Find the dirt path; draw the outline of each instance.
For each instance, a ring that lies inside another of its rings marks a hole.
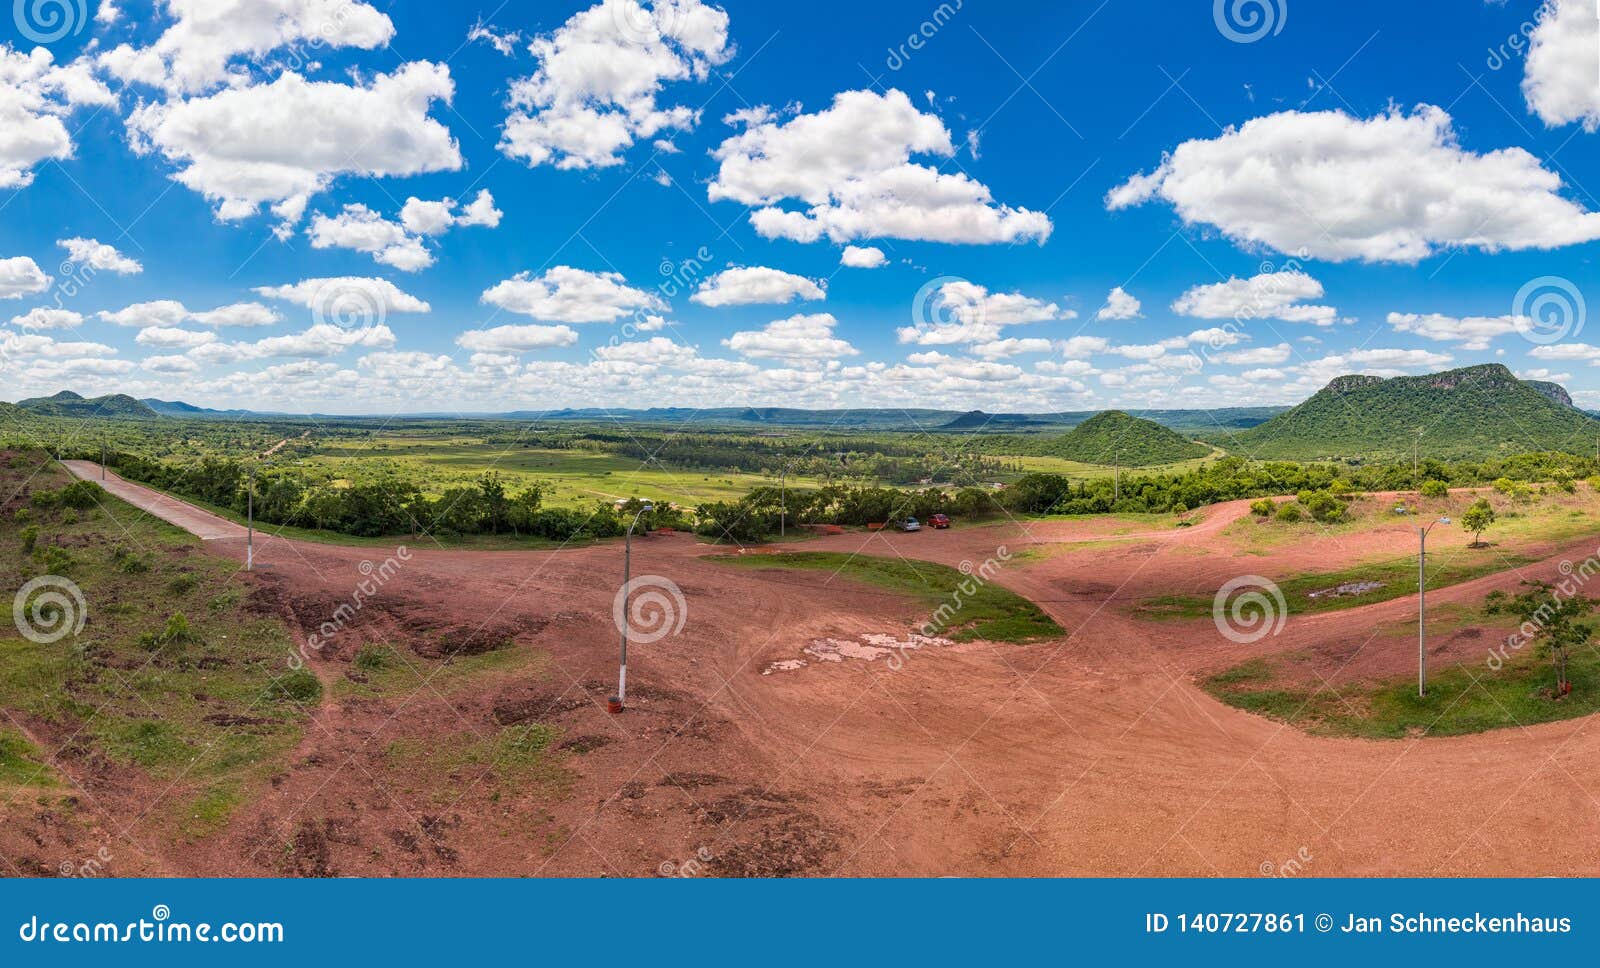
[[[245,527],[144,486],[127,481],[108,471],[102,476],[102,468],[98,463],[80,460],[69,460],[61,463],[76,477],[98,483],[113,495],[161,519],[184,529],[206,541],[228,538],[244,538],[247,531]]]
[[[1400,547],[1398,532],[1329,536],[1243,558],[1221,534],[1249,502],[1211,506],[1192,528],[1113,535],[1098,521],[1041,521],[908,534],[836,535],[807,542],[808,548],[975,565],[1008,550],[996,580],[1038,603],[1067,630],[1063,639],[1026,646],[976,644],[908,653],[903,662],[822,662],[764,675],[817,639],[903,633],[926,609],[895,594],[815,573],[726,567],[688,535],[636,539],[632,574],[669,580],[682,596],[682,630],[630,651],[630,711],[609,717],[602,706],[615,681],[617,630],[610,620],[622,562],[615,544],[530,553],[409,549],[404,566],[333,640],[319,675],[337,685],[362,641],[394,641],[419,654],[448,645],[537,651],[543,664],[456,690],[423,681],[403,695],[343,699],[315,725],[291,769],[221,835],[184,851],[184,870],[200,873],[506,874],[639,875],[694,869],[713,874],[976,875],[1468,875],[1600,875],[1600,733],[1589,718],[1462,737],[1384,742],[1318,738],[1216,702],[1195,685],[1195,675],[1273,652],[1315,655],[1333,684],[1345,670],[1395,676],[1416,661],[1407,600],[1290,619],[1282,633],[1247,645],[1224,640],[1211,623],[1142,621],[1127,606],[1155,590],[1205,588],[1236,574],[1310,565],[1331,569]],[[439,747],[531,720],[558,728],[571,774],[558,798],[493,783],[465,768],[434,776],[393,758],[408,743]],[[289,604],[303,633],[332,616],[389,550],[266,539],[259,544],[258,592]],[[1430,593],[1430,602],[1473,601],[1489,589],[1556,572],[1562,557],[1594,551],[1589,538],[1530,565]],[[242,539],[209,540],[210,552],[242,559]],[[1469,641],[1451,661],[1480,662],[1488,641]],[[148,509],[187,519],[161,500]]]

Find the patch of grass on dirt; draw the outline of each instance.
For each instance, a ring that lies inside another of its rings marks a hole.
[[[710,556],[710,560],[751,568],[822,571],[908,595],[936,606],[927,623],[936,633],[959,641],[982,640],[1017,644],[1059,637],[1064,631],[1032,602],[1003,587],[951,567],[925,562],[826,552],[787,552],[775,554]]]
[[[475,778],[493,787],[558,796],[566,791],[573,777],[554,747],[560,731],[555,727],[536,723],[487,728],[476,733],[468,731],[424,738],[403,738],[390,743],[384,752],[386,763],[415,790],[432,791],[436,799],[453,801]]]
[[[1549,663],[1530,653],[1516,655],[1495,671],[1484,662],[1463,663],[1430,673],[1427,697],[1418,698],[1414,676],[1372,685],[1353,684],[1334,690],[1283,682],[1266,660],[1257,659],[1209,677],[1200,683],[1207,692],[1227,704],[1288,723],[1316,735],[1388,739],[1418,736],[1448,736],[1569,719],[1600,712],[1600,653],[1591,651],[1573,655],[1568,667],[1573,686],[1570,696],[1552,699],[1554,676]]]
[[[1304,573],[1277,580],[1290,614],[1326,612],[1381,602],[1417,594],[1417,559],[1413,556],[1358,565],[1333,571]],[[1462,549],[1429,553],[1428,589],[1435,590],[1532,563],[1534,559],[1518,554],[1498,552],[1494,549]],[[1156,619],[1192,619],[1212,616],[1214,595],[1164,595],[1143,599],[1136,607],[1141,616]],[[1380,587],[1354,594],[1310,596],[1314,593],[1357,582],[1380,582]]]
[[[21,733],[7,727],[0,727],[0,787],[21,788],[52,788],[60,785],[60,780],[55,771],[45,761],[44,755]]]
[[[512,673],[534,677],[542,675],[548,663],[548,653],[512,643],[477,655],[459,655],[444,659],[430,659],[388,644],[370,643],[358,650],[347,676],[331,685],[334,697],[357,696],[368,698],[406,694],[423,688],[449,698],[466,690],[479,690],[484,682]]]
[[[26,459],[0,462],[0,516],[0,590],[8,596],[31,578],[53,573],[70,580],[83,596],[82,629],[53,642],[31,642],[8,622],[0,624],[0,708],[39,719],[46,736],[75,737],[74,746],[150,777],[154,789],[171,788],[156,809],[181,829],[198,808],[205,830],[220,828],[230,808],[280,767],[297,742],[311,711],[301,700],[309,690],[284,690],[293,642],[280,620],[251,605],[238,580],[236,563],[202,553],[199,540],[108,495],[91,482],[74,485],[74,507],[61,507],[70,476],[41,453],[17,451]],[[19,508],[32,532],[31,549],[16,522]],[[76,754],[65,757],[62,768],[71,773]]]

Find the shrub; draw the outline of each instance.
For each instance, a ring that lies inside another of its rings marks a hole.
[[[168,591],[180,595],[193,591],[199,584],[199,577],[192,573],[184,573],[176,576],[168,583]]]
[[[387,648],[373,645],[363,645],[354,656],[353,664],[356,669],[366,672],[374,672],[388,668],[391,664],[390,652]]]
[[[1277,520],[1288,523],[1295,523],[1303,520],[1303,514],[1299,505],[1292,503],[1285,503],[1277,509],[1276,514]]]
[[[1274,512],[1275,508],[1275,504],[1272,500],[1263,498],[1255,501],[1251,503],[1250,508],[1251,512],[1256,515],[1263,518],[1271,516]]]
[[[1449,492],[1448,485],[1444,482],[1433,478],[1422,483],[1420,490],[1421,496],[1429,498],[1438,498],[1447,497]]]
[[[317,701],[321,694],[321,684],[315,674],[308,670],[301,668],[290,672],[273,683],[270,691],[273,698],[280,700],[290,700],[304,705]]]
[[[22,549],[25,554],[33,554],[39,534],[39,530],[37,526],[29,526],[22,529],[20,533],[22,544]]]

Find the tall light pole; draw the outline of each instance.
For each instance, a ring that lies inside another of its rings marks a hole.
[[[626,689],[626,674],[629,616],[628,601],[630,594],[629,586],[631,571],[631,536],[642,514],[653,511],[653,505],[647,501],[640,508],[628,526],[625,537],[624,581],[622,589],[623,598],[621,611],[619,676],[616,702],[611,705],[612,713],[620,712],[625,701]]]
[[[1451,521],[1448,517],[1441,517],[1427,526],[1416,528],[1419,538],[1418,575],[1419,585],[1418,652],[1418,698],[1425,698],[1426,680],[1425,617],[1425,544],[1427,535],[1433,526],[1440,524],[1450,525]]]
[[[256,464],[251,464],[248,474],[247,501],[247,571],[253,570],[253,497],[255,488],[256,470]]]

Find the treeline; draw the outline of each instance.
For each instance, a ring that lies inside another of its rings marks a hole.
[[[259,472],[255,481],[254,516],[260,522],[326,530],[358,536],[417,534],[462,535],[505,534],[563,541],[621,535],[641,503],[632,501],[621,509],[601,502],[588,509],[543,507],[541,488],[534,486],[512,493],[496,473],[486,473],[471,486],[452,487],[431,499],[414,483],[395,476],[341,485],[304,482],[290,469],[267,468]],[[246,464],[229,459],[207,458],[185,464],[166,463],[135,455],[117,454],[110,463],[121,476],[244,515],[249,504],[249,476]],[[662,502],[640,522],[647,527],[688,527],[683,513]]]

